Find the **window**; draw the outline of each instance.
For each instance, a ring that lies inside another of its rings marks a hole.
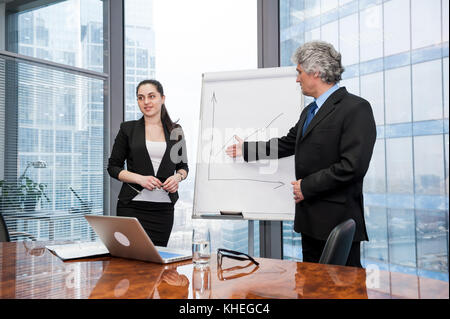
[[[412,268],[416,267],[416,259],[415,240],[416,236],[415,231],[415,211],[411,209],[404,209],[388,208],[388,222],[389,254],[390,262],[394,264],[405,266]]]
[[[384,6],[384,55],[387,56],[411,50],[410,49],[410,7],[410,0],[393,0],[385,3]]]
[[[384,160],[385,158],[385,140],[380,138],[376,140],[374,148],[373,155],[372,154],[373,159],[370,164],[368,171],[365,178],[364,185],[364,192],[371,193],[375,193],[382,194],[386,192],[386,164]]]
[[[383,72],[377,72],[366,75],[360,77],[361,93],[361,97],[365,98],[371,104],[376,124],[379,125],[384,124],[384,89],[382,84],[383,82]]]
[[[345,65],[350,65],[355,64],[359,62],[359,41],[358,18],[358,14],[354,14],[341,18],[339,22],[339,49],[342,56],[342,63]]]
[[[338,21],[334,21],[334,22],[329,23],[321,27],[321,31],[322,39],[327,42],[332,43],[337,49],[339,46],[339,32]]]
[[[5,156],[5,161],[1,163],[0,178],[2,185],[0,192],[1,211],[12,231],[27,232],[39,240],[90,240],[93,234],[89,234],[87,224],[82,215],[88,213],[103,214],[104,190],[103,176],[105,171],[103,146],[104,134],[103,113],[105,106],[103,99],[107,76],[100,73],[96,75],[85,70],[103,71],[103,2],[99,0],[69,0],[12,14],[8,17],[16,22],[18,38],[16,44],[13,38],[7,38],[8,50],[24,55],[18,57],[0,53],[0,118],[7,123],[1,127],[0,140],[1,149]],[[26,56],[51,61],[46,64],[36,60],[31,61]],[[6,194],[5,189],[21,191]],[[21,240],[23,237],[13,237],[12,240]],[[90,114],[96,115],[90,119]]]
[[[412,48],[415,49],[441,43],[442,40],[441,35],[442,22],[441,17],[441,1],[439,0],[430,0],[425,2],[420,0],[411,0],[411,8],[412,30],[411,28],[412,36]],[[447,11],[442,11],[443,12],[449,12]]]
[[[385,90],[386,120],[387,124],[411,122],[411,71],[409,66],[398,68],[385,71]]]
[[[17,24],[18,42],[14,43],[12,38],[8,38],[10,50],[26,55],[37,57],[55,62],[102,72],[103,70],[103,6],[100,0],[69,0],[56,3],[29,11],[17,14]],[[88,52],[92,50],[100,50],[93,54]]]
[[[417,194],[424,195],[445,195],[444,165],[443,142],[442,136],[432,135],[426,136],[416,136],[414,139],[414,158],[415,180],[415,190]],[[438,205],[430,202],[428,206]]]
[[[397,194],[414,194],[413,171],[413,154],[412,141],[411,137],[405,137],[403,138],[394,138],[386,140],[386,154],[387,170],[386,174],[387,178],[387,189],[388,193]]]
[[[435,60],[429,62],[419,63],[412,66],[412,80],[413,102],[413,120],[418,121],[440,119],[442,118],[442,112],[443,108],[442,101],[442,89],[443,85],[442,80],[442,64],[441,59]]]
[[[382,5],[370,7],[360,12],[360,43],[361,61],[373,60],[382,56],[383,54],[383,43],[382,20]]]

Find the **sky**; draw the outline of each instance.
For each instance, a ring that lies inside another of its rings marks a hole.
[[[177,0],[153,0],[153,19],[155,31],[156,78],[163,84],[166,97],[166,105],[173,120],[180,119],[188,144],[190,162],[194,163],[198,133],[202,78],[203,73],[257,68],[257,0],[197,0],[193,1]]]

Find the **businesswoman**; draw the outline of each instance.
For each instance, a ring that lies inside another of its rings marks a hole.
[[[123,122],[116,137],[108,164],[108,172],[110,176],[123,182],[119,195],[117,207],[117,216],[137,217],[154,244],[158,246],[167,246],[174,220],[174,205],[179,197],[177,192],[180,182],[187,178],[188,170],[186,146],[184,135],[180,125],[172,122],[165,105],[165,97],[161,83],[155,80],[144,80],[137,85],[136,92],[138,105],[143,115],[139,120]],[[126,169],[123,167],[126,161]]]

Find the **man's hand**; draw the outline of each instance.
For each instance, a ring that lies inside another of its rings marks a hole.
[[[301,183],[302,179],[297,180],[299,181],[294,181],[290,183],[293,185],[293,189],[294,199],[296,203],[298,203],[305,199],[304,198],[301,189]]]
[[[227,147],[226,151],[227,155],[233,158],[236,157],[241,157],[242,155],[242,151],[244,140],[239,137],[240,136],[235,135],[234,137],[238,142],[238,144],[234,144],[228,147]]]

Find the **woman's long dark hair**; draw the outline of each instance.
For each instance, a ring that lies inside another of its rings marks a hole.
[[[166,126],[170,133],[174,128],[180,127],[180,125],[176,123],[179,121],[173,122],[170,117],[166,107],[165,104],[162,104],[161,111],[161,119],[162,123]],[[141,86],[146,84],[150,84],[154,86],[155,86],[156,90],[160,93],[161,97],[164,97],[164,93],[162,84],[158,81],[153,79],[142,80],[137,86],[136,91],[136,96],[138,95],[138,91]]]

